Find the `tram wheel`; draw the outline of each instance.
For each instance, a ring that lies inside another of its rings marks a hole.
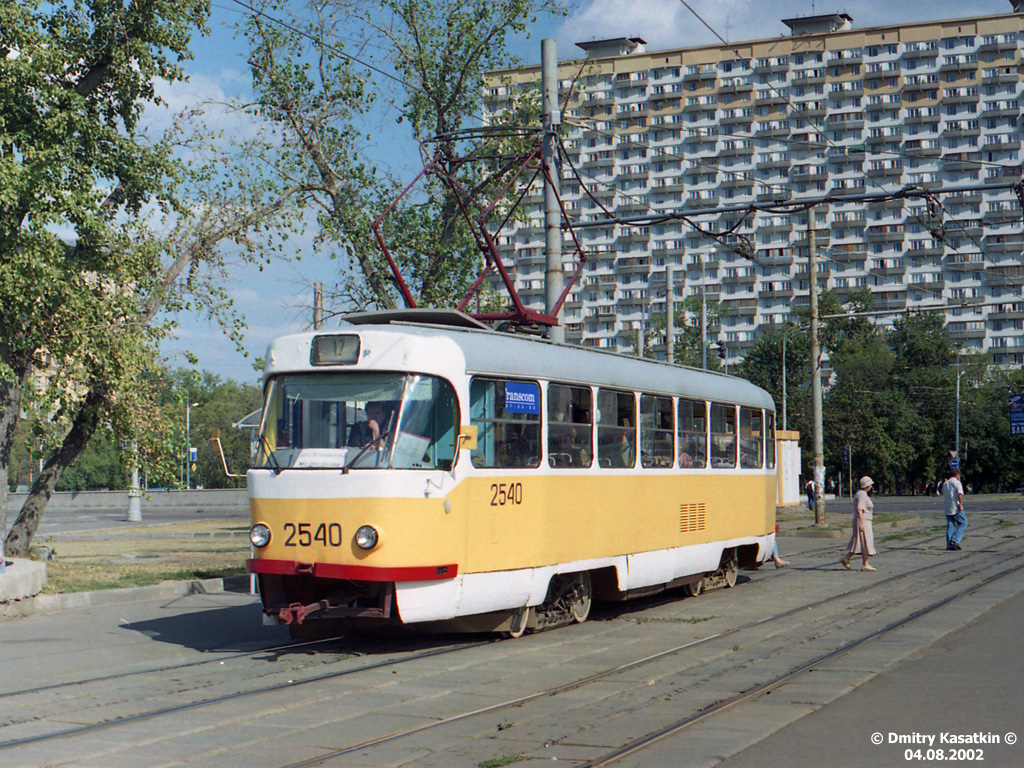
[[[522,637],[527,631],[531,621],[533,609],[530,607],[525,607],[514,610],[512,615],[511,628],[501,633],[505,637],[511,639],[516,639]]]
[[[582,572],[575,575],[571,585],[572,597],[571,612],[573,620],[577,623],[582,623],[586,621],[592,606],[592,588],[589,572]]]
[[[737,582],[738,570],[736,561],[732,559],[725,564],[722,569],[726,588],[733,588]]]
[[[687,596],[693,597],[697,597],[703,592],[704,584],[703,578],[695,582],[685,585],[684,592]]]

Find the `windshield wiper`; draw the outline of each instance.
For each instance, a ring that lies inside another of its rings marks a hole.
[[[355,457],[344,466],[342,470],[342,474],[347,474],[354,464],[355,464],[372,450],[383,450],[385,442],[391,435],[390,429],[380,434],[380,436],[366,445],[357,453]]]
[[[260,442],[266,451],[269,461],[272,465],[272,468],[275,474],[280,474],[283,470],[276,458],[274,451],[271,447],[265,435],[266,434],[260,434]]]
[[[389,418],[385,430],[380,433],[378,437],[368,443],[357,453],[355,457],[344,466],[342,470],[342,474],[347,474],[354,465],[372,449],[383,450],[387,441],[390,436],[395,423],[395,418],[396,414],[392,412]]]

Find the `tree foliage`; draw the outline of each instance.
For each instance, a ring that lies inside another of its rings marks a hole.
[[[391,205],[410,178],[397,178],[365,161],[365,146],[393,140],[395,127],[371,128],[385,113],[410,129],[409,144],[421,143],[424,163],[437,159],[467,191],[485,202],[492,202],[495,188],[479,182],[502,163],[494,158],[520,146],[509,146],[509,139],[489,137],[457,146],[452,134],[468,127],[480,128],[482,111],[481,76],[484,69],[514,64],[507,51],[508,36],[523,31],[535,12],[559,9],[558,0],[448,0],[429,2],[425,0],[331,2],[310,2],[285,28],[274,20],[290,4],[267,2],[246,26],[259,113],[277,126],[281,139],[276,165],[285,180],[302,186],[318,220],[320,246],[341,260],[343,274],[332,295],[338,310],[393,307],[401,300],[370,228],[375,218]],[[387,247],[394,255],[416,303],[422,306],[452,306],[466,291],[483,266],[479,244],[464,221],[452,188],[431,178],[389,212],[382,228]],[[519,99],[510,123],[537,122],[536,100]],[[482,154],[488,158],[463,163],[464,156]]]
[[[137,312],[135,296],[151,284],[155,252],[132,238],[132,220],[173,182],[173,165],[165,148],[135,139],[143,106],[156,101],[153,80],[177,81],[191,34],[202,29],[209,9],[205,0],[151,2],[124,6],[100,0],[42,3],[32,0],[0,6],[0,98],[3,129],[0,133],[0,531],[6,523],[6,492],[12,446],[21,409],[34,407],[50,414],[56,429],[79,430],[67,450],[78,451],[101,420],[124,418],[110,410],[110,380],[132,380],[151,338],[132,322]],[[17,555],[25,551],[35,523],[19,520],[7,537],[7,551]],[[125,404],[133,398],[130,386],[120,393]]]
[[[1024,372],[991,365],[986,355],[966,353],[949,335],[938,312],[901,316],[886,330],[857,313],[870,309],[871,299],[865,294],[852,294],[844,304],[828,290],[820,295],[821,314],[835,316],[822,321],[821,336],[831,372],[823,397],[823,439],[827,477],[870,475],[884,489],[900,493],[918,493],[948,476],[950,453],[956,446],[958,402],[960,458],[965,481],[976,490],[1004,490],[1024,485],[1024,457],[1017,439],[1009,434],[1008,395],[1024,391]],[[804,467],[812,465],[809,340],[806,329],[796,324],[786,329],[762,332],[743,364],[740,374],[771,392],[781,415],[781,337],[787,334],[786,368],[789,427],[800,431]]]

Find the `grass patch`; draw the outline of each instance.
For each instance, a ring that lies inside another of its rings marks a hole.
[[[244,561],[249,556],[248,525],[236,519],[164,526],[135,526],[65,537],[58,536],[36,543],[48,547],[54,555],[47,562],[47,584],[43,592],[55,594],[152,585],[161,582],[225,577],[245,574]]]
[[[518,762],[523,759],[521,754],[507,754],[478,763],[478,768],[500,768]]]

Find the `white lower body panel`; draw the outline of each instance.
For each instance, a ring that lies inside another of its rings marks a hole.
[[[579,561],[541,567],[493,572],[462,574],[451,580],[422,582],[399,582],[395,585],[398,611],[403,623],[446,620],[458,617],[538,605],[544,601],[552,577],[560,573],[571,573],[611,567],[616,571],[619,591],[625,591],[665,584],[680,578],[708,573],[720,567],[723,550],[754,544],[758,545],[757,564],[770,559],[773,549],[774,533],[765,536],[702,544],[628,555]]]

